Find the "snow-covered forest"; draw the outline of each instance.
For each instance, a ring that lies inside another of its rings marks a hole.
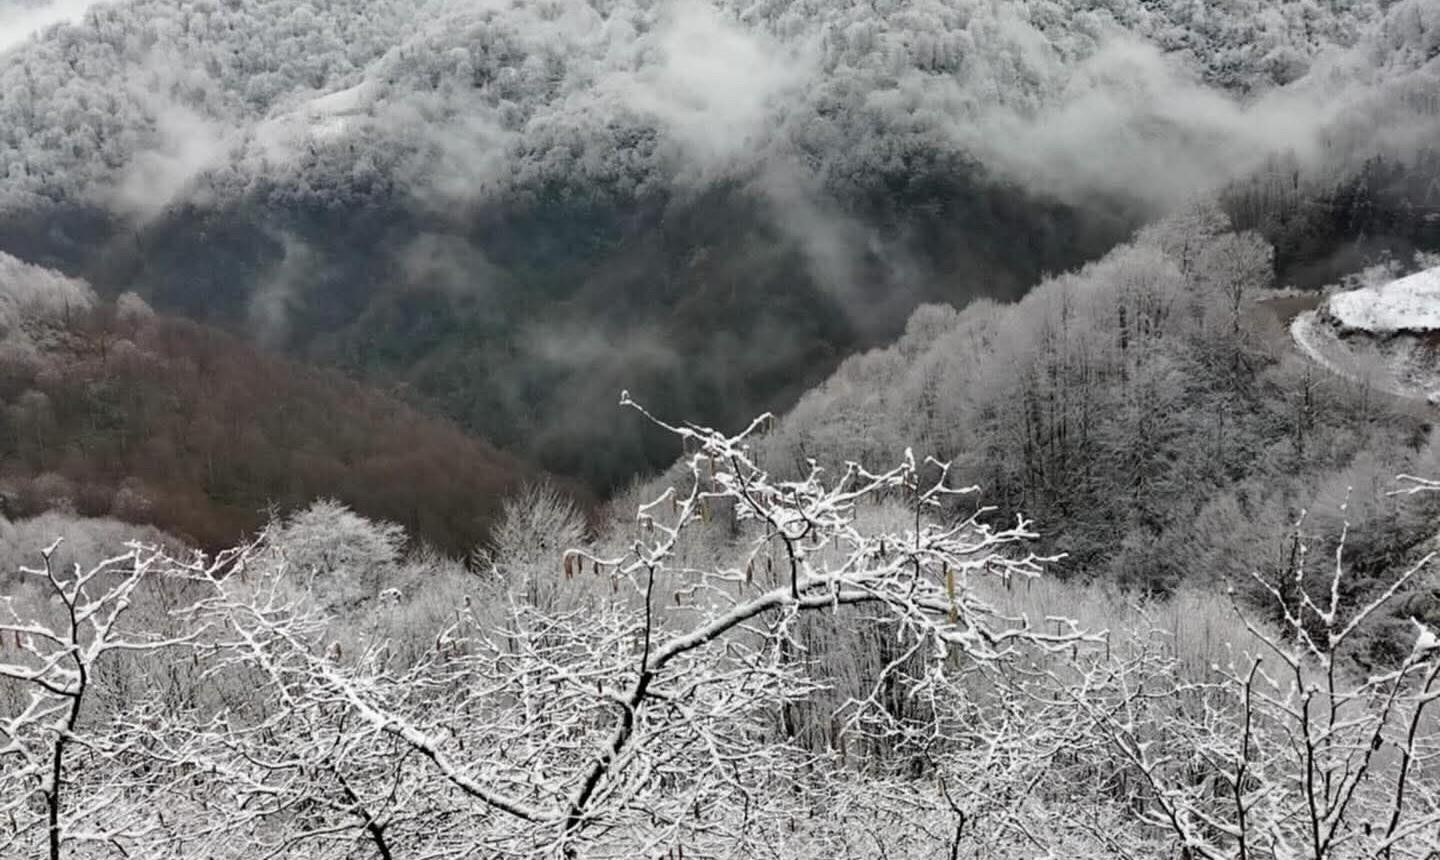
[[[988,162],[1041,169],[1062,131],[1123,145],[1144,121],[1169,123],[1160,144],[1204,160],[1194,174],[1124,189],[1094,161],[1075,190],[1150,195],[1195,189],[1160,187],[1187,179],[1209,186],[1240,175],[1219,156],[1263,156],[1276,144],[1305,145],[1336,117],[1335,86],[1356,102],[1381,99],[1434,56],[1437,24],[1427,3],[1065,3],[992,4],[969,2],[826,3],[486,2],[187,2],[150,0],[91,6],[79,20],[8,53],[3,63],[7,207],[23,206],[31,194],[56,202],[109,196],[148,215],[188,194],[238,195],[260,185],[338,205],[384,181],[443,203],[553,183],[597,185],[617,195],[641,194],[650,186],[742,175],[778,157],[809,178],[839,183],[896,168],[896,159],[962,154]],[[1313,78],[1280,99],[1285,115],[1269,116],[1270,101],[1229,101],[1217,92],[1278,94],[1313,71]],[[996,140],[1011,129],[1026,129],[1028,139]],[[1215,135],[1206,142],[1182,140],[1186,132]]]
[[[85,278],[110,297],[134,289],[155,307],[212,323],[366,380],[403,387],[410,401],[606,493],[671,456],[663,437],[631,423],[555,421],[566,409],[609,410],[615,389],[631,386],[665,411],[728,427],[788,405],[851,352],[893,340],[918,303],[1017,298],[1043,276],[1093,260],[1145,222],[1196,195],[1222,194],[1228,213],[1275,244],[1281,275],[1317,287],[1384,249],[1403,254],[1435,240],[1436,225],[1416,213],[1438,203],[1433,60],[1438,30],[1433,3],[997,3],[478,2],[127,2],[95,4],[0,54],[0,250]]]
[[[1440,5],[1430,0],[1023,0],[309,0],[0,0],[0,857],[101,858],[1144,858],[1263,860],[1440,857],[1440,441],[1435,431],[1434,278],[1440,246]]]
[[[670,483],[635,512],[587,536],[579,511],[557,494],[539,489],[513,498],[475,566],[402,553],[403,531],[325,501],[272,524],[251,543],[210,558],[140,544],[99,562],[73,561],[60,542],[41,549],[4,602],[6,846],[25,856],[85,857],[720,856],[1424,857],[1432,853],[1440,806],[1434,775],[1433,687],[1440,670],[1440,641],[1425,623],[1411,619],[1403,648],[1381,668],[1356,669],[1368,626],[1426,577],[1428,554],[1355,600],[1343,562],[1308,561],[1302,537],[1294,573],[1262,574],[1168,612],[1159,603],[1119,610],[1115,596],[1057,586],[1028,521],[1001,518],[937,460],[906,454],[886,471],[815,469],[793,481],[773,478],[753,458],[772,425],[765,416],[737,435],[666,425],[690,452]]]

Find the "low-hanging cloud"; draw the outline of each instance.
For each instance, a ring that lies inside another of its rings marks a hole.
[[[399,254],[399,273],[406,285],[439,291],[455,297],[486,297],[493,293],[503,273],[473,244],[458,236],[442,234],[424,233],[409,242]]]
[[[223,165],[232,146],[232,132],[224,126],[181,104],[156,101],[154,106],[156,138],[154,145],[136,153],[119,177],[108,201],[120,212],[144,222],[152,219],[173,203],[185,197],[195,179],[205,171]]]
[[[1158,212],[1216,189],[1255,170],[1269,156],[1284,152],[1308,164],[1318,156],[1323,132],[1345,109],[1337,101],[1317,99],[1304,89],[1277,89],[1248,103],[1203,82],[1152,45],[1118,33],[1075,70],[1068,85],[1038,110],[1018,110],[996,106],[985,110],[971,122],[953,124],[947,129],[952,138],[998,172],[1033,188],[1075,202],[1097,193],[1136,201]]]
[[[1204,81],[1186,55],[1168,54],[1132,33],[1111,29],[1094,51],[1065,75],[1065,85],[1035,106],[988,105],[972,117],[947,125],[947,136],[997,172],[1028,187],[1076,203],[1098,194],[1139,203],[1154,217],[1190,199],[1212,195],[1229,184],[1249,177],[1278,155],[1315,176],[1336,181],[1373,155],[1404,160],[1440,141],[1440,65],[1431,49],[1428,60],[1393,42],[1394,20],[1408,20],[1430,3],[1424,0],[1397,3],[1371,34],[1349,47],[1331,46],[1314,58],[1307,73],[1284,86],[1261,83],[1245,94]]]
[[[253,336],[262,344],[269,347],[282,347],[292,332],[292,322],[297,307],[302,303],[306,288],[320,280],[326,267],[323,258],[298,237],[288,233],[271,236],[283,247],[283,256],[257,284],[248,304],[248,323]]]
[[[818,182],[794,164],[777,161],[769,166],[751,185],[769,205],[771,221],[779,231],[791,239],[803,256],[814,282],[840,301],[842,308],[861,311],[858,293],[864,273],[864,256],[873,243],[871,233],[864,225],[842,213],[825,195]]]
[[[112,180],[117,208],[146,217],[198,188],[190,180],[211,167],[234,161],[240,177],[350,168],[344,152],[368,154],[390,181],[436,213],[499,199],[518,185],[612,183],[623,192],[667,183],[686,190],[800,169],[820,186],[894,168],[900,156],[929,147],[959,153],[1034,191],[1074,203],[1097,194],[1136,201],[1151,215],[1243,176],[1277,151],[1315,161],[1338,119],[1382,84],[1364,77],[1389,61],[1352,50],[1354,68],[1342,70],[1340,88],[1307,80],[1244,97],[1203,80],[1196,56],[1165,53],[1138,32],[1078,16],[1057,31],[1008,6],[976,8],[928,28],[919,10],[776,3],[756,7],[733,0],[666,0],[610,5],[587,0],[559,0],[545,11],[495,0],[454,0],[441,16],[420,21],[397,49],[329,92],[297,88],[262,116],[217,116],[169,104],[152,107],[157,142],[140,150]],[[197,65],[172,56],[156,62],[161,77],[194,89]],[[61,0],[23,13],[28,21],[84,9],[89,2]],[[1392,110],[1383,133],[1424,142],[1433,125],[1416,122],[1407,133]],[[1425,3],[1407,0],[1394,7],[1424,9]],[[334,156],[316,168],[315,151]]]
[[[742,26],[705,0],[676,0],[665,9],[654,35],[651,60],[633,72],[611,75],[602,89],[638,115],[654,118],[677,152],[681,175],[702,182],[716,178],[770,150],[785,107],[801,100],[805,86],[820,71],[817,47],[808,40],[786,43],[758,30]]]
[[[101,0],[50,0],[42,3],[18,2],[12,1],[8,3],[0,3],[0,53],[21,44],[36,34],[53,25],[78,19],[89,8]]]

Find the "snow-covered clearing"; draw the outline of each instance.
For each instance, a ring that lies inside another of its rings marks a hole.
[[[1440,330],[1440,265],[1377,287],[1368,287],[1335,294],[1326,303],[1328,313],[1342,332],[1356,331],[1382,335],[1400,332],[1427,332]]]
[[[1330,296],[1317,310],[1296,315],[1289,328],[1297,347],[1314,362],[1341,377],[1367,384],[1379,391],[1406,398],[1440,402],[1440,352],[1432,340],[1440,331],[1440,267],[1434,267],[1382,285],[1351,290]]]

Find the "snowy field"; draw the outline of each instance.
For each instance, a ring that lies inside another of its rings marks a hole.
[[[1433,267],[1377,287],[1368,287],[1340,293],[1331,297],[1326,304],[1328,315],[1343,333],[1358,332],[1386,335],[1401,332],[1421,333],[1440,330],[1440,267]]]

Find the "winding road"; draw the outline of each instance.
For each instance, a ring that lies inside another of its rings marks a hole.
[[[1328,326],[1319,319],[1319,310],[1326,297],[1319,293],[1290,295],[1258,300],[1255,307],[1264,311],[1283,329],[1292,347],[1307,360],[1335,376],[1357,384],[1367,386],[1396,405],[1411,407],[1422,404],[1428,412],[1439,405],[1433,396],[1401,380],[1375,356],[1358,355]]]

